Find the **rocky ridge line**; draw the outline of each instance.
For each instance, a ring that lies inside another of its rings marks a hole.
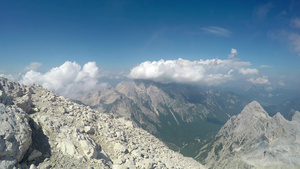
[[[184,157],[180,154],[169,149],[159,140],[144,130],[140,128],[135,127],[131,121],[128,121],[123,118],[118,118],[110,114],[104,114],[73,102],[35,85],[31,86],[26,86],[11,82],[4,78],[0,78],[0,141],[0,168],[28,168],[32,169],[36,168],[40,169],[57,168],[204,168],[204,166],[191,158]]]

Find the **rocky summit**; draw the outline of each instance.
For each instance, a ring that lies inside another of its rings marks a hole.
[[[184,156],[167,148],[161,141],[144,130],[136,126],[130,121],[115,116],[111,114],[106,114],[93,110],[85,105],[80,105],[53,93],[39,86],[34,85],[30,86],[22,85],[0,77],[0,168],[26,168],[34,169],[67,168],[142,168],[148,169],[153,168],[203,168],[205,167],[193,159]]]
[[[271,118],[258,102],[254,101],[245,107],[241,113],[236,116],[231,117],[216,135],[216,140],[213,145],[211,150],[205,160],[207,167],[212,168],[226,168],[230,169],[239,168],[276,168],[280,169],[287,168],[300,168],[300,112],[296,111],[291,121],[286,120],[279,112]]]

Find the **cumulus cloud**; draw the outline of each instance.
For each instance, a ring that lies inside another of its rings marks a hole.
[[[46,88],[64,96],[72,98],[78,97],[80,94],[94,90],[98,90],[102,88],[107,86],[107,84],[98,84],[98,78],[100,78],[100,72],[95,62],[89,62],[84,65],[83,68],[75,62],[66,61],[63,65],[53,68],[49,71],[45,73],[41,73],[34,70],[31,70],[25,73],[20,81],[21,83],[29,85],[32,84],[39,84]]]
[[[207,85],[218,85],[231,80],[234,78],[233,72],[236,70],[238,71],[241,68],[252,65],[248,62],[243,62],[232,60],[209,59],[207,60],[192,61],[186,60],[180,58],[177,60],[166,60],[154,61],[152,62],[148,61],[144,62],[137,66],[132,69],[128,77],[134,79],[147,79],[165,83],[175,82],[178,83],[191,83]]]
[[[270,85],[271,84],[267,76],[264,76],[256,78],[251,78],[246,81],[248,81],[254,84],[266,84]]]
[[[244,75],[253,74],[258,74],[258,70],[257,69],[245,68],[241,68],[237,71],[240,73]]]
[[[231,51],[231,52],[228,56],[229,59],[231,59],[235,58],[238,54],[237,50],[232,48]]]
[[[22,71],[16,74],[6,74],[4,70],[3,72],[5,73],[0,74],[0,77],[3,77],[8,79],[12,81],[19,81],[22,77],[23,74],[29,71],[33,70],[37,70],[42,64],[38,62],[31,62],[30,65],[26,66]]]
[[[200,29],[206,33],[217,35],[219,36],[230,37],[231,33],[230,31],[224,28],[219,27],[215,26],[208,26],[210,27],[205,27]]]
[[[42,64],[38,62],[31,62],[30,65],[25,67],[24,71],[37,70]]]

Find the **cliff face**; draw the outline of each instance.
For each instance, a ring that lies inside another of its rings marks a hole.
[[[64,98],[56,95],[46,90],[39,86],[26,86],[11,82],[6,79],[0,78],[0,162],[0,168],[36,168],[112,168],[203,168],[202,165],[193,159],[184,157],[180,154],[168,149],[161,141],[142,129],[134,126],[132,122],[128,121],[123,118],[118,118],[110,114],[106,114],[93,110],[87,106],[79,105]]]
[[[205,161],[208,167],[217,168],[299,168],[300,164],[300,120],[299,122],[300,113],[297,111],[293,117],[292,121],[288,121],[279,113],[272,117],[268,115],[258,102],[254,101],[245,107],[240,114],[229,119],[225,125],[221,129],[216,136],[216,142],[214,142],[212,150],[209,153]]]

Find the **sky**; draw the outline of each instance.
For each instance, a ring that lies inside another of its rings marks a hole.
[[[300,84],[300,1],[294,0],[276,0],[272,1],[258,0],[245,1],[235,0],[231,1],[203,0],[194,1],[172,0],[153,1],[141,0],[132,1],[72,0],[44,0],[20,1],[16,0],[8,1],[2,0],[0,4],[0,74],[11,79],[27,84],[40,84],[53,91],[67,93],[76,89],[84,91],[91,89],[99,89],[109,85],[110,81],[121,79],[148,79],[160,82],[188,83],[211,86],[221,86],[227,84],[239,82],[276,87],[295,87]]]

